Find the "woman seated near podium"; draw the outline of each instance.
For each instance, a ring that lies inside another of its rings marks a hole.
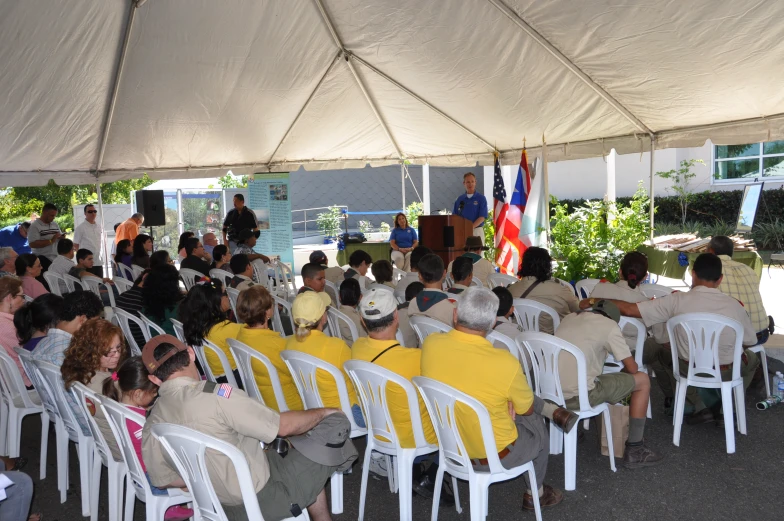
[[[409,226],[405,214],[401,212],[396,215],[395,220],[395,226],[391,233],[389,241],[392,249],[391,256],[392,261],[398,269],[405,271],[410,271],[410,257],[413,250],[418,244],[418,240],[416,230]]]

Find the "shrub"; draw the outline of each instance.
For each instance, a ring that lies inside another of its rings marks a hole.
[[[389,223],[385,222],[382,222],[379,227],[380,231],[385,233],[389,233],[391,231],[391,227]]]
[[[336,237],[340,232],[341,227],[342,211],[340,207],[332,206],[325,212],[319,213],[317,216],[317,225],[322,234],[327,237]]]
[[[784,220],[777,219],[772,222],[764,222],[755,226],[753,233],[753,237],[759,249],[781,250],[784,242]]]
[[[369,221],[361,220],[357,223],[359,231],[364,234],[365,233],[370,233],[373,229],[372,225]]]
[[[423,203],[419,202],[414,202],[407,206],[404,212],[407,220],[410,226],[415,229],[418,229],[418,217],[423,214]]]

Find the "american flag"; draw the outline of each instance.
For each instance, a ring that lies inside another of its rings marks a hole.
[[[506,192],[497,155],[495,163],[494,186],[495,211],[494,215],[496,256],[496,261],[502,273],[516,275],[520,268],[525,247],[520,240],[519,236],[524,212],[531,186],[531,181],[527,161],[526,151],[523,149],[513,194],[509,203],[505,202]]]

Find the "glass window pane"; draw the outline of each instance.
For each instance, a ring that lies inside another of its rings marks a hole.
[[[719,159],[741,157],[748,157],[755,156],[760,154],[760,143],[752,143],[754,144],[736,145],[716,145],[716,158]]]
[[[763,154],[784,154],[784,141],[775,141],[773,142],[768,142],[763,144]]]
[[[784,177],[784,155],[779,157],[772,157],[763,159],[763,176],[766,177],[780,176]]]
[[[759,176],[759,159],[746,159],[744,160],[722,161],[716,161],[714,177],[719,180],[728,179],[753,178]]]

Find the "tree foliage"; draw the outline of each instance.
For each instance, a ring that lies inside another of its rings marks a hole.
[[[656,172],[656,176],[673,181],[672,185],[665,189],[669,192],[673,192],[679,203],[681,210],[681,223],[685,224],[688,210],[688,206],[695,196],[690,185],[691,180],[697,175],[691,169],[697,164],[705,165],[704,161],[697,159],[681,160],[680,168],[667,171],[662,171]]]

